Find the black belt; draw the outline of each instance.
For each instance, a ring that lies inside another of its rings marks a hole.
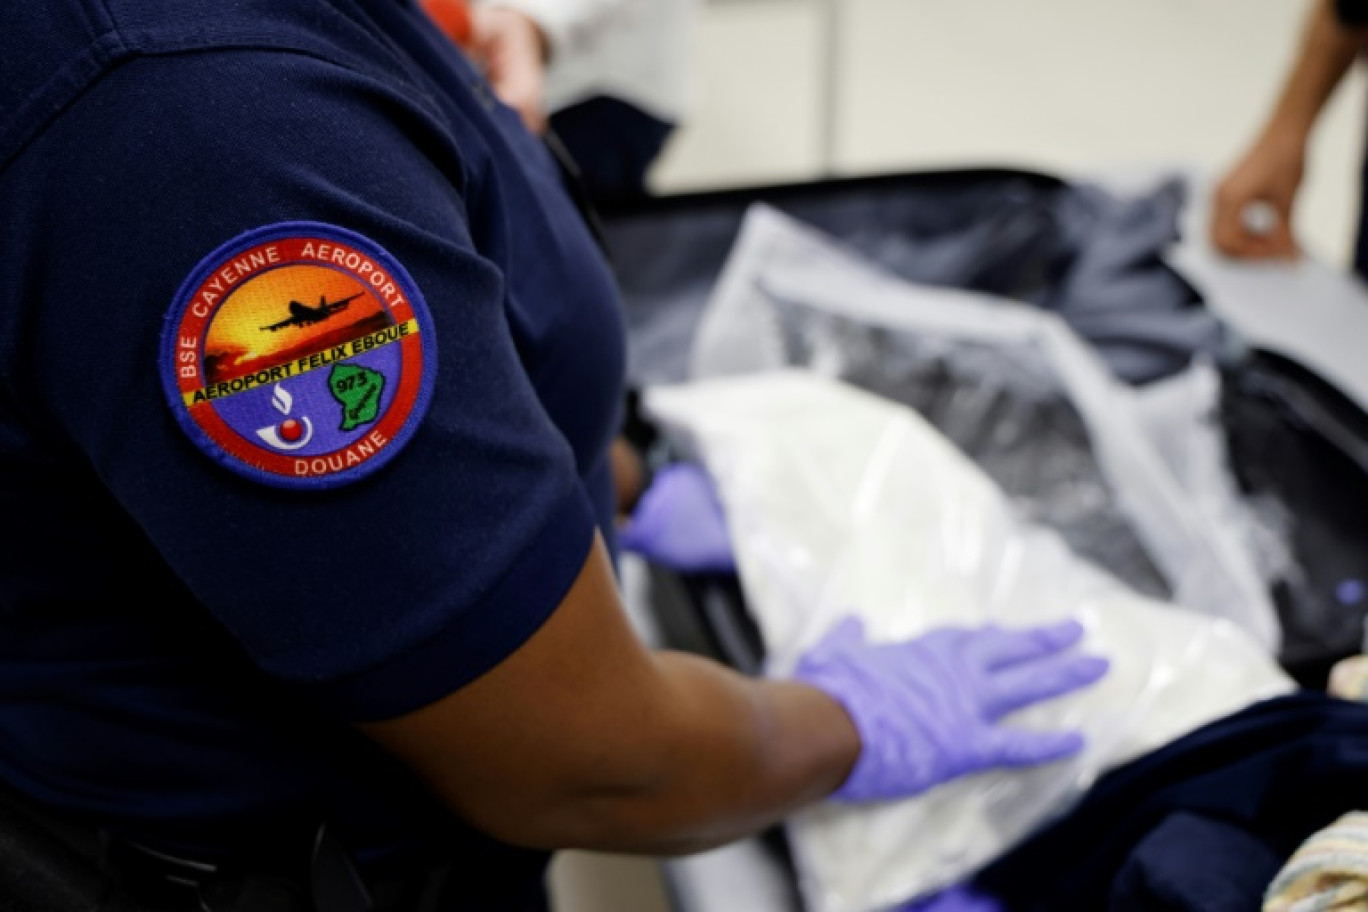
[[[7,789],[0,789],[0,899],[4,908],[29,912],[378,912],[373,896],[353,866],[350,855],[324,824],[300,839],[299,845],[252,861],[226,862],[200,860],[151,848],[110,834],[106,829],[74,821],[41,807]],[[383,885],[389,895],[398,894],[395,882]]]
[[[326,827],[321,825],[314,834],[311,845],[255,862],[207,862],[160,851],[132,842],[110,840],[104,863],[118,883],[132,897],[150,908],[175,912],[376,912],[376,905],[347,852]]]

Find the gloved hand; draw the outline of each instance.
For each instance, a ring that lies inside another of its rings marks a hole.
[[[711,480],[700,466],[677,462],[657,472],[650,486],[641,497],[629,521],[619,530],[618,539],[621,549],[639,554],[653,562],[681,573],[735,572],[735,561],[723,512]]]
[[[977,891],[971,887],[957,886],[929,898],[916,901],[899,908],[897,912],[1004,912],[1004,907],[997,899]]]
[[[846,708],[862,740],[862,751],[848,779],[831,797],[850,802],[892,799],[915,795],[959,776],[992,768],[1034,765],[1075,754],[1084,744],[1077,732],[1044,733],[999,726],[996,720],[1023,707],[1082,688],[1099,680],[1109,668],[1107,660],[1070,651],[1085,632],[1077,622],[1013,631],[992,625],[976,629],[944,628],[900,644],[874,645],[867,643],[862,622],[848,619],[835,626],[820,643],[800,660],[794,676],[828,693]]]

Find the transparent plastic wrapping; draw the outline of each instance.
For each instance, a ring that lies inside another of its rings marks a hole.
[[[1189,508],[1203,514],[1210,526],[1237,535],[1262,585],[1269,590],[1280,581],[1295,576],[1298,569],[1291,548],[1291,516],[1283,505],[1267,495],[1246,496],[1239,489],[1221,421],[1222,380],[1218,371],[1207,358],[1198,358],[1183,372],[1145,387],[1134,394],[1139,418],[1151,442],[1189,499]],[[1286,648],[1286,630],[1281,637]]]
[[[1184,486],[1227,483],[1216,473],[1179,471],[1181,482],[1151,438],[1151,426],[1182,439],[1183,427],[1198,432],[1196,413],[1178,401],[1178,432],[1140,410],[1135,392],[1115,380],[1093,352],[1058,317],[1027,306],[974,293],[915,286],[884,273],[817,232],[763,205],[752,208],[701,322],[692,355],[692,376],[711,377],[796,366],[844,381],[916,409],[976,461],[1011,498],[1019,515],[1058,530],[1075,550],[1138,590],[1238,624],[1274,655],[1281,639],[1276,612],[1252,548],[1250,531],[1207,508],[1225,495]]]
[[[853,613],[863,617],[871,641],[893,642],[942,626],[999,622],[1016,626],[1076,616],[1088,629],[1084,648],[1110,657],[1113,670],[1096,688],[1017,713],[1011,725],[1083,729],[1089,742],[1082,756],[1032,770],[980,773],[905,801],[855,806],[824,804],[799,814],[786,825],[809,912],[869,912],[886,909],[959,880],[1015,844],[1084,791],[1104,769],[1168,743],[1200,725],[1292,688],[1258,641],[1234,624],[1146,598],[1072,553],[1057,533],[1021,518],[995,484],[913,410],[811,371],[778,370],[649,390],[645,408],[677,442],[697,455],[715,476],[726,511],[747,603],[762,632],[770,674],[784,675],[835,621]]]
[[[1144,594],[1167,599],[1172,593],[1121,508],[1094,453],[1087,427],[1049,363],[1048,351],[1031,339],[980,340],[889,329],[777,297],[770,301],[784,343],[786,364],[797,367],[818,367],[820,372],[913,408],[988,474],[1011,500],[1019,515],[1057,530],[1075,552],[1103,567]]]

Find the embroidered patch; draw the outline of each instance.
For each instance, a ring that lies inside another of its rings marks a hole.
[[[435,336],[426,304],[408,272],[379,245],[353,232],[320,223],[288,222],[257,229],[232,240],[203,259],[181,287],[167,316],[159,358],[163,385],[176,419],[200,448],[233,471],[269,485],[291,488],[329,488],[352,482],[380,468],[408,442],[427,410],[436,369]]]

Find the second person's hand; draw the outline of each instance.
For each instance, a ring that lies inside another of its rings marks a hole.
[[[1293,131],[1274,130],[1264,136],[1224,178],[1217,187],[1212,204],[1211,239],[1217,250],[1228,256],[1244,259],[1297,259],[1301,253],[1292,230],[1293,208],[1305,169],[1305,145],[1303,137]],[[1272,216],[1261,223],[1259,212]]]
[[[477,5],[472,8],[473,24],[473,55],[483,66],[491,86],[501,101],[516,111],[529,131],[537,135],[543,134],[548,126],[545,98],[545,77],[547,49],[545,37],[536,22],[521,12],[506,7]]]

